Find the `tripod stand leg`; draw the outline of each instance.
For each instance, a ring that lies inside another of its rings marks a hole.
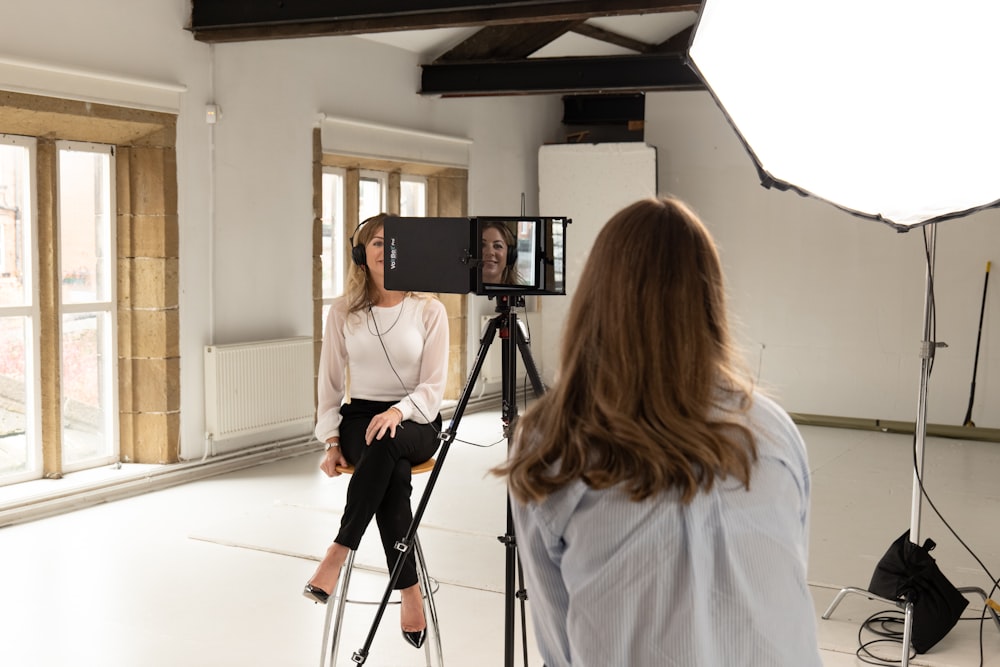
[[[503,378],[503,419],[508,440],[512,437],[517,419],[516,355],[519,351],[536,397],[540,397],[545,389],[530,352],[529,341],[525,324],[517,319],[516,313],[512,311],[506,313],[506,327],[500,330],[504,338],[502,352]],[[505,622],[505,667],[513,667],[514,661],[516,599],[521,601],[521,638],[524,655],[524,664],[527,665],[527,630],[525,601],[527,596],[522,577],[518,579],[517,575],[521,567],[517,547],[510,497],[507,498],[507,533],[498,538],[506,547]]]
[[[528,376],[534,390],[535,398],[539,397],[544,393],[545,389],[532,356],[529,345],[530,341],[525,327],[523,321],[517,320],[518,325],[516,343],[519,350]]]
[[[412,556],[416,532],[444,463],[451,444],[454,440],[460,422],[472,394],[472,390],[484,364],[490,346],[494,338],[502,317],[498,317],[491,320],[484,333],[474,366],[458,401],[449,427],[439,434],[439,438],[442,442],[435,466],[431,472],[427,484],[414,513],[413,518],[405,536],[396,545],[400,553],[390,574],[388,583],[378,607],[364,645],[352,655],[352,661],[358,664],[365,664],[374,638],[406,559]]]
[[[985,607],[984,611],[991,616],[999,632],[1000,630],[1000,617],[988,601],[989,599],[985,591],[979,587],[960,587],[957,590],[964,595],[975,594],[981,597]]]
[[[527,629],[526,607],[525,603],[527,599],[527,594],[524,583],[523,567],[518,557],[517,561],[518,573],[518,581],[519,591],[518,598],[520,601],[523,662],[524,666],[528,664]]]

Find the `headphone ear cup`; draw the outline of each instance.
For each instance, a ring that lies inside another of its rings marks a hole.
[[[352,247],[351,255],[355,264],[361,267],[366,267],[366,250],[364,245],[356,245]]]

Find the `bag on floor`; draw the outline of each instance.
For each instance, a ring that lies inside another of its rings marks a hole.
[[[876,566],[868,590],[884,598],[913,603],[913,616],[911,632],[911,644],[918,654],[925,653],[946,635],[957,622],[969,601],[942,574],[930,552],[937,545],[930,539],[926,539],[923,546],[911,543],[908,529],[902,536],[895,540]]]

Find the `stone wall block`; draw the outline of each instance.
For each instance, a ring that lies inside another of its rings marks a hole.
[[[177,214],[169,215],[138,215],[133,217],[131,221],[132,236],[129,255],[133,257],[160,258],[175,258],[179,256],[179,227]]]
[[[129,357],[125,356],[119,356],[118,363],[118,379],[119,413],[129,413],[135,411],[135,396],[133,360]]]
[[[135,400],[135,411],[141,413],[178,411],[180,406],[179,357],[164,359],[131,359]]]
[[[132,293],[129,305],[134,309],[147,308],[160,309],[177,307],[179,291],[178,258],[147,258],[139,257],[133,259],[131,265]]]
[[[179,309],[167,309],[165,310],[135,310],[130,315],[130,334],[131,344],[129,348],[134,358],[166,358],[179,356]]]
[[[177,183],[176,174],[176,156],[174,151],[169,148],[132,146],[131,167],[129,180],[131,192],[131,212],[138,215],[153,215],[176,214]]]
[[[135,415],[134,440],[135,460],[147,463],[172,463],[177,461],[179,457],[179,437],[180,415],[176,411],[166,413],[141,413]]]

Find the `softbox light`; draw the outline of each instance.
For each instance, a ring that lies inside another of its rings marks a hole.
[[[920,0],[704,0],[689,52],[690,62],[729,119],[755,161],[764,185],[815,196],[853,213],[883,221],[899,229],[955,217],[1000,204],[1000,88],[995,81],[1000,68],[999,3],[980,0],[955,0],[946,4]]]
[[[1000,43],[995,34],[1000,21],[1000,2],[956,0],[945,5],[927,0],[704,0],[689,51],[689,62],[722,109],[756,165],[762,185],[819,198],[853,214],[884,222],[900,231],[923,225],[928,248],[920,379],[914,442],[914,483],[908,539],[919,545],[927,389],[936,342],[933,337],[933,281],[936,223],[1000,204],[1000,90],[995,81],[1000,68]],[[902,665],[908,665],[913,603],[905,604]],[[845,587],[822,617],[828,618],[844,593],[859,591]]]

